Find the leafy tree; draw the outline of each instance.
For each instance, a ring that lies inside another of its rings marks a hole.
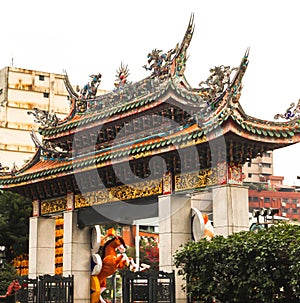
[[[256,303],[291,302],[300,302],[300,230],[300,226],[288,224],[279,224],[268,229],[263,229],[256,233],[250,232],[240,232],[227,237],[217,236],[210,241],[204,239],[197,242],[190,242],[183,246],[175,255],[175,264],[179,269],[179,274],[184,276],[186,283],[185,289],[189,295],[200,300],[207,300],[215,297],[222,302]]]
[[[6,246],[6,258],[8,262],[12,262],[13,258],[24,253],[28,253],[29,225],[29,218],[31,214],[32,208],[31,202],[23,197],[17,194],[9,192],[0,191],[0,245]]]

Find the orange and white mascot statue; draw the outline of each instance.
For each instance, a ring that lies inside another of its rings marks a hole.
[[[118,269],[122,269],[126,266],[132,265],[134,267],[136,266],[132,258],[127,258],[129,257],[125,254],[126,248],[125,242],[122,237],[118,236],[113,228],[109,229],[104,237],[101,237],[100,228],[99,226],[95,226],[92,231],[92,262],[91,285],[91,303],[105,303],[106,301],[102,298],[101,294],[106,288],[106,278],[110,276],[115,273]],[[98,253],[100,246],[103,246],[102,251],[101,258]]]

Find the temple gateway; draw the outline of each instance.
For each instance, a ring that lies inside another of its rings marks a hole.
[[[219,66],[211,69],[207,78],[195,88],[191,87],[184,75],[188,55],[187,51],[193,35],[194,25],[192,16],[182,41],[167,53],[156,48],[148,54],[147,63],[144,68],[149,71],[149,77],[134,83],[130,82],[128,68],[124,63],[118,68],[113,91],[97,96],[97,89],[101,81],[102,74],[91,75],[91,81],[79,91],[74,91],[66,73],[65,82],[72,103],[69,115],[63,120],[58,120],[56,116],[36,109],[33,113],[40,124],[39,135],[31,133],[36,146],[36,154],[28,164],[18,171],[0,178],[1,189],[9,190],[30,198],[33,204],[33,213],[30,222],[29,277],[50,274],[74,275],[74,290],[75,302],[90,302],[90,276],[91,226],[114,222],[129,225],[139,219],[159,217],[159,233],[160,269],[166,271],[174,270],[172,254],[184,243],[191,240],[191,208],[197,209],[205,213],[213,213],[214,233],[224,235],[249,229],[248,206],[248,188],[243,185],[242,165],[265,152],[270,151],[296,143],[300,141],[300,130],[299,105],[293,105],[281,116],[283,122],[264,121],[247,115],[239,103],[242,89],[242,81],[248,65],[248,49],[237,67]],[[176,284],[176,302],[185,302],[179,279]],[[63,239],[57,251],[57,234]],[[56,217],[62,218],[59,225]]]

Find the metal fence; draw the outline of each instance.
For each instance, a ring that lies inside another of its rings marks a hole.
[[[24,278],[18,279],[21,286],[21,289],[17,292],[16,297],[16,301],[23,303],[73,303],[73,276],[66,277],[45,275],[46,276],[40,276],[36,279],[32,279]]]
[[[124,271],[122,274],[122,289],[123,303],[132,303],[137,302],[141,303],[145,302],[150,303],[175,303],[175,277],[174,272],[168,273],[160,271],[138,272]]]

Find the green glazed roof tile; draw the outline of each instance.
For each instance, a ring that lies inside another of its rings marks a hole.
[[[249,125],[246,124],[245,126],[248,132],[249,131],[250,133],[251,129],[249,126]]]
[[[280,133],[276,131],[274,132],[275,134],[275,136],[279,138],[280,137],[281,137]]]
[[[263,128],[262,132],[264,136],[268,136],[268,134]]]
[[[287,136],[286,132],[282,131],[280,132],[282,136],[286,138],[288,135]]]

